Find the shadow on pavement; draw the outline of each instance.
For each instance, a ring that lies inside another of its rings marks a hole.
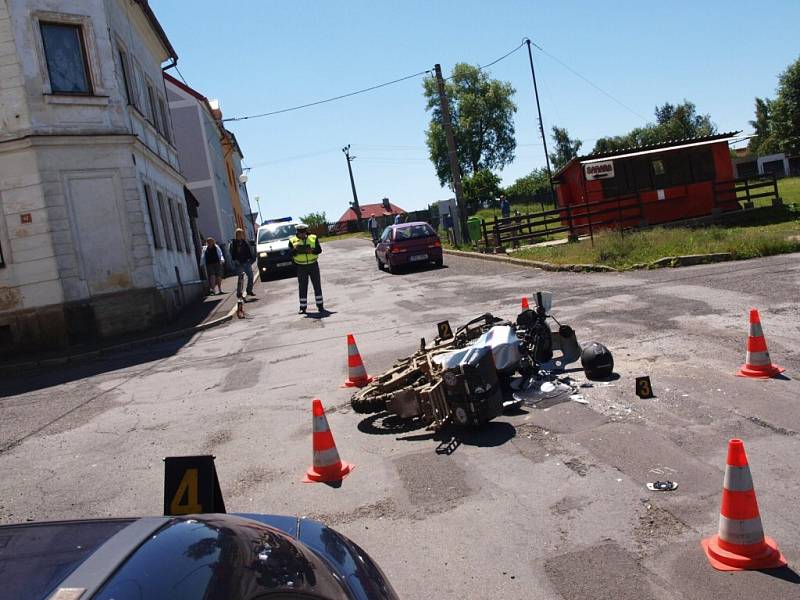
[[[446,265],[439,266],[430,264],[432,265],[421,265],[396,267],[392,275],[403,276],[412,275],[416,273],[443,270],[449,267]]]
[[[326,309],[322,309],[324,310],[313,313],[305,313],[305,318],[314,319],[318,320],[319,319],[323,319],[336,314],[336,311],[330,311]]]
[[[775,578],[783,580],[796,585],[800,583],[800,575],[789,566],[785,566],[777,569],[761,570],[760,572]]]
[[[437,432],[431,432],[424,434],[401,437],[395,439],[405,441],[435,441],[440,442],[436,449],[437,454],[445,454],[450,455],[462,445],[481,447],[496,447],[505,444],[516,436],[516,428],[511,424],[506,422],[492,421],[477,429],[468,429],[451,426]]]
[[[387,412],[381,412],[367,417],[357,424],[357,429],[363,433],[374,435],[400,434],[415,431],[425,427],[425,423],[419,419],[403,419]]]
[[[21,371],[17,374],[10,375],[2,374],[3,384],[0,390],[0,398],[22,394],[68,383],[100,374],[129,368],[170,357],[177,353],[189,340],[191,335],[186,336],[125,351],[116,351],[108,356],[95,358],[90,362],[70,363],[49,367],[43,366],[31,371]]]

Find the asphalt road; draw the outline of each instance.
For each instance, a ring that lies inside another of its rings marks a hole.
[[[259,301],[247,304],[248,318],[183,340],[153,346],[89,364],[8,378],[0,382],[0,522],[161,513],[164,456],[214,453],[228,511],[311,515],[337,528],[371,552],[403,598],[615,599],[800,598],[800,579],[794,571],[721,573],[709,567],[699,540],[716,532],[728,438],[745,440],[764,526],[792,565],[800,565],[800,480],[797,462],[800,451],[800,254],[696,267],[621,274],[550,273],[472,259],[446,257],[446,268],[391,275],[376,271],[370,244],[360,239],[326,243],[321,263],[328,318],[296,316],[296,284],[291,278],[259,285]],[[581,389],[589,405],[568,402],[506,415],[482,431],[451,438],[349,410],[349,391],[340,388],[346,373],[346,333],[354,333],[369,373],[379,373],[415,350],[421,337],[434,338],[436,322],[447,319],[454,325],[486,311],[513,319],[521,298],[541,288],[555,292],[554,315],[575,328],[580,341],[599,340],[612,348],[620,378],[609,385]],[[299,482],[311,460],[311,398],[323,400],[341,457],[357,466],[340,488]],[[788,369],[786,378],[759,382],[733,376],[743,360],[749,307],[759,308],[772,359]],[[634,376],[650,375],[657,398],[643,401],[634,396]],[[674,479],[681,487],[670,493],[648,492],[646,481]]]

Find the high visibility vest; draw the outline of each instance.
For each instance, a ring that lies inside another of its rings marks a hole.
[[[317,262],[318,256],[317,254],[309,253],[302,253],[293,256],[293,260],[296,264],[303,265],[311,264]],[[305,244],[312,248],[316,246],[317,236],[313,234],[306,236]],[[296,236],[293,236],[290,240],[290,245],[293,249],[304,244],[303,240]]]

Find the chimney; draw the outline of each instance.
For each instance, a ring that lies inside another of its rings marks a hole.
[[[390,212],[392,211],[391,205],[389,199],[385,197],[385,198],[382,199],[382,203],[385,210],[385,211]]]

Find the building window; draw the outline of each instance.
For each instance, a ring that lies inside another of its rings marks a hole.
[[[40,26],[51,89],[51,93],[68,94],[91,94],[92,90],[90,81],[87,56],[81,26],[61,23],[40,22]]]
[[[172,220],[173,228],[175,237],[176,249],[182,252],[184,251],[184,243],[180,231],[180,222],[176,210],[176,206],[175,202],[172,198],[168,198],[169,209]]]
[[[118,54],[120,62],[123,81],[126,99],[128,104],[133,104],[132,92],[129,74],[127,55],[122,49],[118,49]]]
[[[147,89],[148,115],[148,119],[153,126],[158,130],[160,130],[160,125],[159,127],[156,109],[155,97],[153,87],[148,83],[146,87]]]
[[[133,93],[133,105],[142,113],[146,112],[143,89],[143,76],[140,65],[134,61],[133,70],[133,78],[136,82],[132,82],[134,90]]]
[[[170,129],[164,99],[159,97],[158,102],[160,116],[162,124],[162,133],[167,140],[171,142]]]
[[[158,234],[155,213],[152,204],[152,199],[150,187],[148,185],[144,185],[145,198],[148,215],[155,248],[161,248],[162,246],[161,240]]]
[[[180,228],[184,244],[184,249],[187,254],[191,252],[190,236],[187,232],[187,213],[185,207],[178,202],[177,204],[177,208],[179,216]]]
[[[163,227],[165,238],[165,244],[167,249],[173,249],[174,247],[173,241],[170,233],[171,229],[171,220],[169,217],[168,209],[163,196],[161,192],[158,192],[157,194],[160,211],[162,219]]]
[[[158,106],[156,103],[156,94],[152,86],[148,82],[147,87],[147,107],[149,114],[148,120],[153,127],[160,133],[162,133],[161,128],[161,122],[158,117]]]

